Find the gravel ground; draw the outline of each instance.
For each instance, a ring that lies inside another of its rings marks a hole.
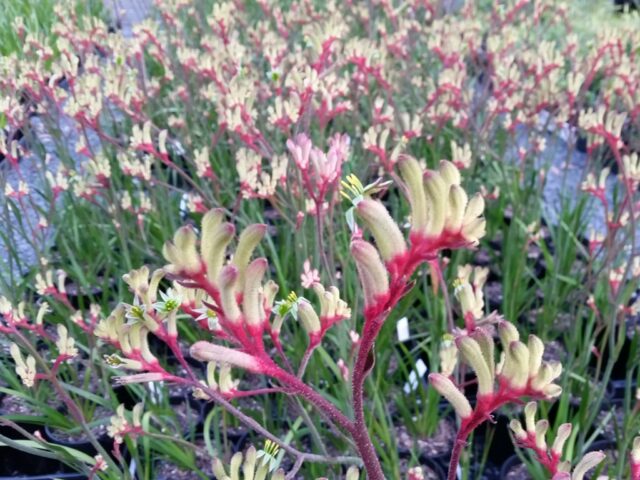
[[[20,159],[19,170],[14,169],[6,162],[0,162],[0,218],[3,224],[3,233],[0,237],[0,295],[5,294],[10,285],[15,284],[38,263],[39,252],[52,240],[54,232],[51,225],[42,236],[32,234],[37,230],[41,211],[46,211],[48,206],[41,196],[33,192],[41,192],[46,185],[45,172],[50,171],[55,175],[61,165],[55,141],[47,132],[45,127],[37,117],[32,117],[31,126],[43,148],[47,161],[45,162],[42,155],[33,152]],[[133,26],[145,19],[152,5],[152,0],[105,0],[105,5],[121,29],[122,34],[127,38],[131,37]],[[79,135],[74,126],[74,122],[68,118],[61,118],[62,139],[67,144],[77,168],[85,157],[75,154],[75,145]],[[7,184],[17,190],[20,181],[25,182],[32,194],[25,198],[17,211],[13,210],[8,203],[4,193]],[[89,130],[88,135],[90,146],[94,150],[100,146],[96,134]],[[58,201],[56,208],[64,208]]]

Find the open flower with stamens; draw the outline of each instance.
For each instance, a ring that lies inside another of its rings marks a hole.
[[[516,441],[520,447],[531,449],[535,454],[537,459],[555,480],[582,480],[586,472],[598,465],[605,457],[604,452],[591,452],[586,454],[578,463],[571,474],[571,461],[560,461],[565,443],[571,435],[572,426],[569,422],[559,426],[556,436],[550,448],[546,440],[546,435],[549,428],[549,422],[543,419],[536,421],[535,417],[537,406],[535,402],[529,402],[524,409],[525,419],[525,429],[517,419],[512,420],[509,425],[514,434]]]

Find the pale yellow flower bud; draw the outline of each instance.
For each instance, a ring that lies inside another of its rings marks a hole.
[[[301,298],[298,302],[298,315],[301,322],[306,332],[310,335],[316,334],[320,332],[321,326],[319,318],[315,311],[311,305],[307,300]]]
[[[407,155],[402,155],[399,161],[399,166],[400,174],[407,187],[409,200],[411,206],[412,230],[417,231],[422,231],[426,228],[428,221],[428,210],[427,201],[422,180],[422,169],[416,159]]]
[[[444,397],[449,401],[458,415],[463,419],[468,418],[472,415],[472,408],[467,399],[457,387],[453,383],[449,378],[437,373],[433,373],[429,375],[429,380],[432,386]]]
[[[552,446],[552,452],[559,456],[561,455],[565,444],[567,440],[570,436],[572,431],[572,426],[570,423],[566,423],[559,426],[556,436]]]
[[[478,395],[488,395],[494,392],[494,379],[490,369],[483,355],[479,345],[475,340],[467,336],[462,336],[457,339],[456,343],[465,360],[472,368],[476,374],[478,381]]]
[[[375,304],[380,296],[387,294],[389,289],[388,277],[387,272],[381,260],[377,250],[368,242],[361,240],[354,240],[351,244],[351,252],[355,260],[360,279],[364,293],[365,301],[365,305],[369,306]]]
[[[366,198],[358,203],[356,210],[357,213],[371,231],[381,255],[384,261],[388,261],[406,252],[406,244],[403,236],[398,226],[382,203],[376,200]]]
[[[601,451],[587,453],[581,460],[575,468],[571,477],[571,480],[582,480],[587,472],[598,465],[600,463],[606,458],[606,454]]]
[[[186,226],[179,229],[174,236],[172,241],[165,243],[163,250],[163,255],[170,263],[169,269],[179,272],[184,272],[190,274],[194,274],[199,272],[201,268],[200,258],[196,249],[196,236],[192,228]]]
[[[527,434],[523,428],[521,424],[517,419],[513,419],[509,424],[510,429],[513,431],[514,435],[517,440],[522,441],[526,439],[527,438]]]
[[[244,229],[240,235],[237,247],[230,263],[239,269],[241,283],[244,277],[244,271],[246,268],[253,252],[264,236],[266,231],[266,225],[262,224],[253,224]]]
[[[241,312],[237,302],[235,291],[238,279],[238,269],[230,264],[222,269],[219,278],[219,282],[222,308],[226,319],[232,323],[238,323],[241,319]]]
[[[245,320],[248,325],[258,325],[261,323],[263,311],[261,287],[262,280],[268,265],[266,259],[261,258],[253,261],[246,269],[246,280],[244,285],[243,300],[243,311]]]
[[[216,283],[225,258],[227,245],[230,243],[235,233],[235,227],[231,224],[222,222],[224,215],[223,211],[219,209],[214,209],[205,214],[202,221],[202,236],[200,249],[202,257],[207,267],[207,276],[210,282]]]

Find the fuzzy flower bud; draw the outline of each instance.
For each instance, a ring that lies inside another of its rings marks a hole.
[[[461,419],[469,418],[472,414],[472,408],[467,399],[449,378],[437,373],[433,373],[429,375],[429,380],[431,384],[441,395],[447,399]]]
[[[389,261],[395,257],[406,253],[406,244],[403,236],[398,226],[382,203],[376,200],[365,198],[357,204],[356,209],[357,213],[371,231],[381,255],[384,261]]]
[[[237,267],[239,271],[240,280],[239,285],[243,285],[245,274],[245,270],[255,249],[264,236],[266,231],[266,225],[262,224],[253,224],[244,229],[240,235],[237,247],[233,255],[231,262],[231,264]]]
[[[428,209],[427,200],[422,181],[422,169],[416,159],[407,155],[401,155],[399,161],[399,166],[400,174],[407,187],[409,201],[411,206],[412,230],[417,231],[422,231],[426,228],[428,221]]]
[[[310,303],[306,299],[302,298],[298,302],[297,309],[298,307],[298,316],[305,330],[310,337],[314,336],[320,333],[321,329],[321,324],[318,316]]]
[[[478,394],[483,396],[492,394],[494,389],[494,379],[491,368],[488,365],[479,345],[475,340],[468,336],[461,336],[456,341],[457,345],[464,359],[472,368],[476,374],[478,381]]]
[[[376,305],[380,298],[388,294],[389,288],[389,284],[387,272],[381,260],[377,250],[368,242],[361,240],[354,240],[351,244],[351,252],[355,260],[363,290],[365,299],[365,306],[371,306]]]
[[[232,323],[236,323],[240,322],[242,315],[235,295],[237,280],[238,282],[238,272],[237,268],[231,265],[229,265],[222,269],[219,277],[219,281],[222,309],[223,309],[225,318]]]
[[[267,267],[267,262],[265,258],[261,258],[253,261],[246,269],[246,280],[244,285],[243,302],[243,311],[245,320],[248,325],[259,325],[262,320],[263,305],[262,300],[261,283]]]
[[[194,359],[202,361],[225,362],[243,369],[258,373],[262,371],[260,364],[254,356],[229,348],[204,341],[198,341],[191,346],[190,350],[190,354]]]
[[[163,255],[166,260],[170,262],[169,269],[174,272],[183,272],[189,274],[194,274],[199,272],[201,268],[200,258],[196,249],[196,237],[195,233],[191,227],[186,226],[179,229],[175,234],[172,241],[166,242],[163,248]]]
[[[235,234],[235,227],[231,224],[227,223],[223,223],[224,215],[223,211],[219,209],[213,209],[206,213],[202,220],[202,234],[200,250],[202,257],[207,269],[207,276],[209,280],[215,284],[218,280],[218,276],[222,268],[226,253],[226,249]]]
[[[606,458],[606,454],[601,451],[596,451],[587,453],[576,466],[571,476],[571,480],[582,480],[587,472],[593,468],[594,468]]]
[[[74,346],[75,340],[68,336],[68,332],[65,326],[60,324],[57,328],[58,336],[58,340],[56,341],[56,345],[59,351],[59,355],[64,356],[70,357],[74,357],[78,354],[78,350]]]
[[[12,343],[10,347],[10,353],[16,365],[15,371],[22,381],[25,386],[30,387],[34,386],[36,374],[36,362],[34,357],[30,355],[27,356],[26,361],[23,357],[17,344]]]
[[[567,440],[570,436],[572,431],[572,426],[570,423],[566,423],[559,426],[556,436],[551,449],[554,454],[558,456],[561,455],[565,444]]]

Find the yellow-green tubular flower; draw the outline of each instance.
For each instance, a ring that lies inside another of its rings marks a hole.
[[[246,273],[243,296],[243,311],[245,320],[248,325],[259,325],[262,320],[263,306],[261,290],[262,280],[267,267],[267,262],[265,258],[260,258],[253,261],[246,269]]]
[[[429,207],[429,213],[428,224],[425,232],[427,236],[439,236],[443,230],[447,213],[446,209],[448,193],[448,189],[446,184],[442,177],[438,172],[431,170],[427,170],[423,176],[424,187]]]
[[[448,201],[448,212],[445,223],[445,228],[449,230],[456,231],[462,228],[463,224],[462,222],[465,212],[465,207],[467,206],[468,198],[466,193],[463,188],[458,185],[452,185],[449,190]]]
[[[327,291],[320,283],[315,283],[312,287],[318,298],[320,303],[320,317],[325,318],[333,318],[337,317],[346,318],[350,317],[351,311],[346,302],[340,299],[340,293],[336,286],[331,286]]]
[[[602,462],[606,456],[605,452],[600,451],[596,451],[587,453],[581,460],[575,468],[571,476],[571,480],[582,480],[587,472]]]
[[[266,282],[263,288],[263,295],[264,303],[266,308],[272,308],[274,304],[275,299],[279,290],[279,286],[272,280]]]
[[[245,276],[245,270],[253,253],[253,252],[264,236],[266,231],[266,225],[262,224],[253,224],[245,228],[240,235],[236,249],[231,260],[231,264],[237,267],[239,271],[239,276],[240,280],[239,285],[243,284]]]
[[[158,287],[161,281],[164,277],[166,273],[163,269],[156,269],[152,274],[149,283],[148,287],[147,298],[142,298],[143,301],[148,308],[157,300],[157,295]]]
[[[447,160],[440,160],[439,167],[438,171],[442,178],[448,188],[452,186],[459,186],[461,182],[461,176],[459,171],[457,167],[451,162]]]
[[[387,272],[377,251],[370,243],[362,240],[354,240],[351,244],[351,252],[355,260],[363,290],[365,299],[365,305],[369,306],[374,305],[380,296],[388,293],[389,287]]]
[[[140,350],[143,358],[147,363],[158,363],[157,358],[153,354],[150,349],[148,341],[148,330],[145,328],[140,328],[138,333],[139,337]]]
[[[328,316],[327,312],[331,311],[333,298],[330,294],[328,296],[327,293],[328,293],[323,286],[319,283],[315,283],[311,286],[320,303],[320,317]]]
[[[265,480],[269,474],[270,466],[269,462],[264,461],[258,457],[258,451],[252,446],[247,449],[244,456],[240,451],[233,455],[230,462],[228,474],[221,460],[218,458],[213,459],[213,472],[217,480]],[[285,480],[285,475],[283,469],[279,469],[270,475],[270,480]],[[242,470],[242,476],[239,474]]]
[[[197,252],[196,245],[196,236],[192,228],[188,226],[184,226],[177,230],[172,241],[166,242],[163,248],[163,255],[170,264],[168,267],[172,272],[184,272],[190,274],[194,274],[199,272],[201,268],[200,258]]]
[[[537,409],[537,402],[528,402],[524,409],[525,421],[525,427],[527,432],[531,433],[535,433],[535,417]]]
[[[222,269],[219,276],[219,285],[221,297],[221,304],[225,317],[229,322],[234,323],[240,322],[242,315],[236,299],[236,294],[235,294],[238,277],[238,269],[230,264]]]
[[[260,373],[260,365],[256,358],[251,355],[233,349],[203,341],[198,341],[191,346],[190,350],[190,354],[194,359],[202,361],[212,362],[226,363],[254,372]]]
[[[356,209],[357,214],[365,223],[371,231],[381,255],[384,260],[388,261],[397,256],[406,252],[406,245],[405,240],[398,226],[382,203],[376,200],[365,198],[357,204]]]
[[[457,345],[465,361],[471,366],[475,373],[478,380],[478,391],[479,395],[488,395],[493,393],[494,389],[494,378],[479,345],[475,340],[468,336],[461,336],[456,341]]]
[[[544,345],[540,338],[534,335],[530,335],[528,340],[529,358],[529,376],[533,377],[537,376],[540,370],[542,363],[544,351]]]
[[[475,194],[468,203],[462,221],[462,227],[461,232],[463,237],[469,242],[474,245],[478,244],[480,238],[484,236],[486,232],[486,220],[481,216],[484,210],[484,198],[479,194]]]
[[[445,334],[440,342],[439,355],[440,364],[439,367],[440,373],[447,377],[451,376],[453,373],[457,364],[458,358],[458,350],[455,345],[452,335],[448,334]]]
[[[423,232],[428,225],[428,208],[427,201],[422,180],[423,171],[416,159],[407,155],[402,155],[399,161],[399,166],[400,174],[407,187],[409,200],[411,207],[412,231]]]
[[[345,480],[358,480],[360,477],[360,472],[357,466],[350,466],[348,470],[345,477]]]
[[[22,381],[23,384],[28,387],[32,387],[35,383],[36,371],[36,362],[34,356],[28,355],[24,360],[17,344],[12,343],[10,347],[10,353],[16,365],[15,371]]]
[[[521,342],[517,341],[511,343],[505,352],[505,360],[502,368],[501,375],[508,380],[511,387],[517,389],[524,388],[527,384],[529,373],[528,367],[529,363],[529,355],[528,348]]]
[[[521,422],[516,419],[512,419],[509,424],[509,428],[513,431],[514,435],[517,440],[522,441],[526,439],[527,438],[527,434],[523,428]]]
[[[570,436],[572,431],[572,426],[570,423],[566,423],[559,426],[556,436],[552,446],[552,452],[559,456],[561,455],[565,444],[567,440]]]
[[[118,304],[108,317],[99,321],[94,332],[95,335],[100,338],[105,339],[110,342],[114,342],[118,341],[120,328],[124,325],[125,312],[125,308],[124,304]]]
[[[482,291],[474,291],[470,284],[466,283],[461,283],[454,289],[454,294],[460,303],[464,317],[469,313],[477,320],[481,318],[484,312],[484,303]]]
[[[229,223],[223,223],[224,215],[223,211],[219,209],[213,209],[206,213],[202,220],[202,236],[200,250],[202,257],[207,269],[207,277],[212,283],[216,283],[224,262],[226,253],[226,249],[235,234],[235,227]]]
[[[640,463],[640,436],[634,438],[633,443],[631,454],[631,458],[633,463],[637,464]]]
[[[472,333],[471,337],[477,342],[479,346],[485,361],[489,369],[492,378],[495,378],[495,372],[496,368],[495,363],[495,345],[492,336],[483,329],[479,328]]]
[[[547,445],[545,436],[547,431],[549,427],[549,422],[543,419],[536,422],[535,429],[535,437],[536,447],[541,450],[547,450]]]
[[[214,390],[218,390],[218,384],[216,381],[215,376],[215,372],[217,364],[217,363],[213,361],[209,361],[208,363],[207,361],[207,383],[210,388]]]
[[[145,295],[149,288],[149,269],[147,266],[143,266],[138,269],[131,270],[130,272],[122,276],[122,278],[127,284],[131,290],[135,294],[142,298]]]
[[[520,340],[519,333],[516,327],[511,323],[507,321],[501,321],[498,325],[498,332],[504,351],[508,348],[512,342]]]
[[[541,391],[548,397],[552,398],[560,395],[562,391],[561,387],[552,383],[557,377],[559,377],[562,371],[562,365],[558,362],[551,362],[547,363],[543,363],[537,375],[531,378],[531,386],[534,390]]]
[[[312,335],[318,334],[321,330],[321,324],[318,316],[310,303],[306,299],[302,298],[298,301],[298,316],[307,334]]]
[[[472,409],[467,399],[449,378],[437,373],[433,373],[429,375],[429,380],[432,386],[444,397],[449,401],[458,415],[463,419],[469,418],[472,414]]]
[[[73,338],[69,337],[67,329],[64,325],[59,324],[57,328],[58,335],[58,339],[56,342],[60,355],[66,355],[70,357],[74,357],[78,354],[78,350],[74,345],[75,342]]]

